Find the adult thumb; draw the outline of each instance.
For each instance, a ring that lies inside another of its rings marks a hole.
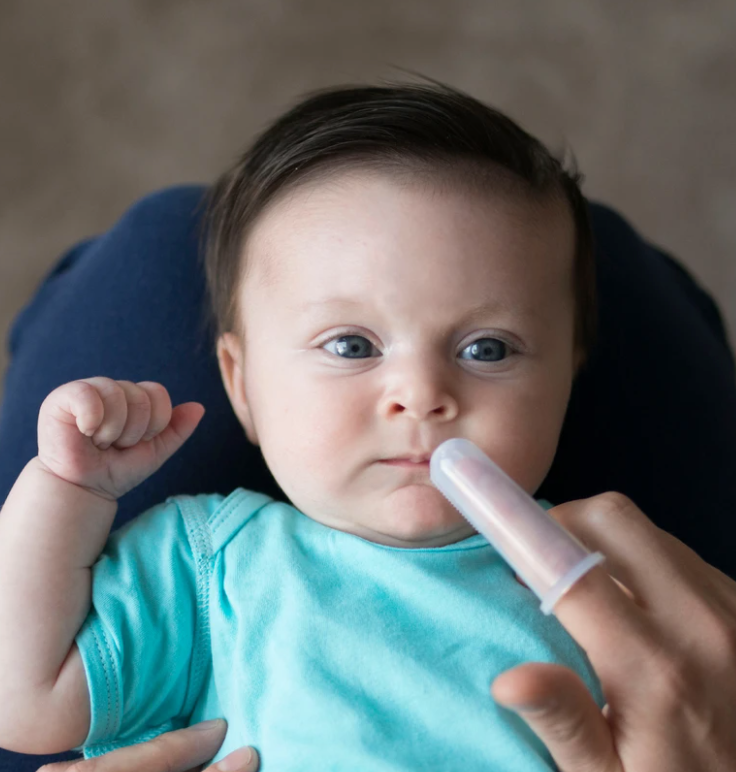
[[[616,751],[608,722],[580,677],[567,667],[545,663],[528,663],[505,672],[494,681],[491,690],[492,697],[501,705],[518,713],[546,746],[561,772],[625,772]]]

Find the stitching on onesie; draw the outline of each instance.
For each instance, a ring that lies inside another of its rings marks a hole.
[[[182,517],[192,549],[196,576],[196,603],[197,613],[189,680],[185,700],[185,705],[189,711],[193,708],[193,703],[203,687],[204,677],[211,658],[210,653],[210,626],[209,603],[210,579],[212,571],[212,543],[207,521],[207,513],[196,497],[174,497],[174,501]]]
[[[228,517],[233,511],[239,507],[242,501],[243,497],[249,495],[245,490],[237,490],[221,503],[221,505],[211,518],[210,525],[214,532]]]
[[[106,722],[101,736],[106,737],[117,732],[120,721],[119,695],[117,690],[113,685],[113,679],[109,669],[113,659],[110,645],[102,624],[99,622],[91,628],[92,636],[98,655],[98,660],[101,665],[105,681],[107,700]],[[105,651],[103,653],[100,638],[101,636]]]

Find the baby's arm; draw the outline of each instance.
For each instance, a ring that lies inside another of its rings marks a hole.
[[[85,674],[74,640],[89,610],[91,593],[91,568],[104,547],[117,507],[117,499],[159,468],[191,436],[204,411],[198,403],[185,403],[172,410],[167,390],[158,384],[115,381],[105,378],[93,378],[60,386],[43,402],[39,417],[39,455],[28,463],[16,482],[0,512],[0,747],[26,753],[54,753],[83,744],[90,726],[90,709]]]

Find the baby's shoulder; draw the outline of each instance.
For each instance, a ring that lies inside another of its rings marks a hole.
[[[265,494],[242,488],[238,488],[227,495],[219,493],[174,496],[168,499],[167,503],[174,504],[188,523],[190,531],[202,531],[201,537],[209,540],[211,555],[222,549],[241,531],[250,523],[255,515],[267,505],[274,503],[273,499]]]

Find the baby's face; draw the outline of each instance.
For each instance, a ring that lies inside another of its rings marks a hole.
[[[323,524],[387,545],[413,547],[441,546],[470,536],[474,531],[430,482],[428,456],[443,440],[459,436],[475,443],[532,495],[548,472],[555,453],[574,374],[573,222],[564,203],[533,204],[522,199],[393,181],[390,176],[351,174],[297,190],[273,206],[258,222],[248,242],[249,273],[240,292],[245,344],[230,334],[219,344],[221,366],[231,401],[252,442],[258,443],[275,478],[297,509]]]

